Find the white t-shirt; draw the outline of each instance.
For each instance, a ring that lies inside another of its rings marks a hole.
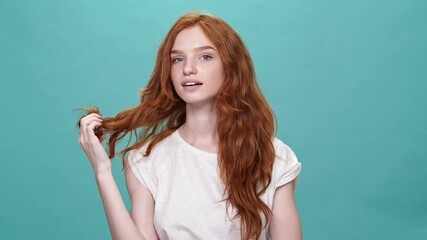
[[[143,157],[144,147],[138,150],[134,150],[129,153],[128,160],[132,166],[131,168],[136,177],[151,193],[155,202],[154,223],[158,235],[161,240],[199,240],[203,239],[212,240],[233,240],[240,239],[240,219],[230,220],[235,214],[234,208],[230,206],[228,211],[230,219],[227,215],[226,206],[223,195],[223,186],[220,179],[217,161],[217,154],[206,152],[196,148],[185,142],[177,131],[156,145],[148,157]],[[274,193],[276,188],[289,182],[296,178],[300,172],[301,166],[292,150],[276,137],[273,143],[276,155],[272,176],[272,181],[267,190],[260,198],[272,209]],[[265,240],[271,239],[269,235],[267,226],[262,232],[260,239]]]

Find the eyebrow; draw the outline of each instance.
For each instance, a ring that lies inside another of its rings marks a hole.
[[[216,51],[216,49],[210,46],[200,46],[202,47],[198,47],[193,50],[199,51],[208,50],[210,50],[208,49]],[[183,52],[180,50],[176,50],[172,49],[170,53],[171,54],[179,54]]]

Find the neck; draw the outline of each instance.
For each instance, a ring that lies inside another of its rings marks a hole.
[[[209,152],[217,152],[218,143],[217,124],[217,111],[216,106],[213,102],[212,104],[200,106],[195,106],[187,103],[186,110],[186,121],[183,125],[179,130],[181,136],[185,140],[190,144],[196,147]]]

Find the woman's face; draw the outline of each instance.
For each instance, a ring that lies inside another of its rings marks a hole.
[[[171,78],[175,89],[180,98],[184,100],[188,104],[201,105],[213,103],[218,92],[224,80],[224,71],[218,50],[205,35],[199,25],[182,30],[177,36],[171,51],[170,60],[171,58]]]

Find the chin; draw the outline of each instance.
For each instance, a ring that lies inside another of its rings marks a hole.
[[[184,102],[188,105],[198,106],[209,105],[213,105],[215,102],[214,98],[192,98],[188,97],[186,98],[182,98]]]

